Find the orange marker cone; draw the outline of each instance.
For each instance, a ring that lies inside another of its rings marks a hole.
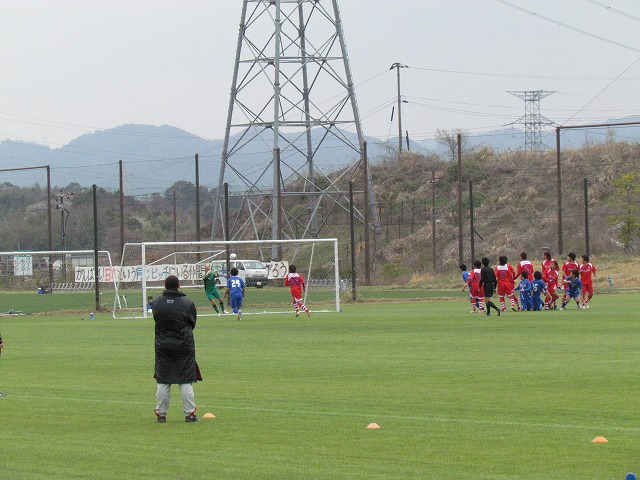
[[[216,418],[214,414],[210,413],[205,413],[203,416],[203,418]]]
[[[374,423],[370,423],[367,427],[367,429],[380,429],[380,426],[378,424]]]
[[[593,443],[608,443],[608,441],[605,437],[601,436],[597,436],[592,442]]]

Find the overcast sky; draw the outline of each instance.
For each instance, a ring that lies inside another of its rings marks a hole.
[[[541,113],[558,124],[576,124],[601,121],[640,113],[640,1],[632,0],[344,0],[339,3],[364,134],[386,140],[397,135],[397,125],[390,122],[392,104],[397,95],[396,73],[388,68],[398,61],[409,66],[401,71],[403,103],[403,129],[416,139],[433,137],[437,128],[468,130],[473,133],[499,128],[524,116],[524,101],[506,92],[529,90],[556,91],[541,102]],[[0,14],[0,139],[32,141],[58,147],[83,134],[129,123],[171,125],[208,139],[223,138],[243,0],[2,0]]]

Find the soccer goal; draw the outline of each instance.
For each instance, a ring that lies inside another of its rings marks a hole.
[[[96,309],[95,266],[95,250],[47,250],[45,251],[14,251],[0,252],[0,314],[22,314],[64,311],[77,311],[86,313],[86,318]],[[101,309],[112,310],[111,301],[115,287],[114,269],[109,251],[98,251],[98,262],[99,302]]]
[[[149,317],[153,313],[146,308],[150,296],[154,298],[162,293],[167,276],[174,275],[180,279],[180,288],[197,304],[198,316],[215,315],[213,307],[205,294],[203,280],[206,265],[210,265],[217,276],[216,281],[220,294],[224,295],[229,270],[236,268],[246,285],[243,314],[274,313],[293,313],[292,298],[288,288],[283,284],[290,264],[295,264],[298,273],[304,277],[307,287],[304,300],[312,312],[340,311],[340,284],[338,264],[338,243],[336,238],[323,239],[242,241],[147,242],[125,244],[116,282],[113,314],[114,318],[126,318]]]

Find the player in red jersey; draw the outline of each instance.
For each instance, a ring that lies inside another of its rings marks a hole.
[[[473,263],[474,270],[470,274],[468,279],[468,283],[470,288],[471,294],[472,313],[476,313],[476,304],[481,313],[484,309],[484,294],[482,290],[481,269],[482,265],[480,261],[476,259]]]
[[[564,263],[562,267],[563,277],[564,278],[571,276],[572,270],[577,269],[579,270],[579,266],[576,260],[576,254],[572,252],[568,252],[567,259]]]
[[[543,251],[543,259],[541,272],[544,272],[546,269],[551,267],[553,262],[555,261],[549,251],[545,251],[544,253]]]
[[[559,294],[556,291],[558,278],[558,274],[559,266],[557,261],[552,260],[549,267],[545,269],[542,273],[542,280],[546,283],[548,295],[545,299],[545,309],[550,309],[555,307],[555,302],[559,298]]]
[[[521,259],[517,266],[516,277],[520,277],[522,272],[525,271],[528,273],[528,278],[533,280],[534,267],[532,263],[527,259],[527,253],[523,251],[520,255]]]
[[[589,308],[589,303],[593,295],[593,281],[596,280],[596,267],[591,263],[588,255],[582,255],[582,262],[579,268],[581,282],[583,286],[582,293],[582,308]]]
[[[494,269],[498,284],[497,290],[502,311],[506,311],[505,295],[510,299],[512,311],[517,311],[521,309],[518,301],[514,294],[514,286],[516,275],[515,271],[512,266],[507,263],[507,257],[502,255],[499,259],[499,263]]]
[[[300,274],[296,273],[296,266],[292,264],[289,267],[289,272],[286,276],[284,282],[285,286],[289,286],[292,297],[295,310],[295,316],[298,317],[301,309],[305,311],[308,317],[310,315],[310,311],[303,302],[302,296],[302,292],[306,290],[306,285],[304,279]]]

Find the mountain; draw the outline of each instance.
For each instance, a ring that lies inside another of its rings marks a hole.
[[[0,159],[7,169],[51,165],[51,185],[62,188],[72,183],[87,186],[94,184],[108,190],[119,190],[119,160],[123,160],[125,191],[135,195],[163,192],[177,181],[186,180],[195,183],[195,153],[199,154],[199,172],[201,185],[217,186],[218,181],[223,140],[208,140],[171,126],[158,126],[129,124],[107,130],[86,134],[57,149],[33,143],[6,141],[0,142]],[[319,150],[314,158],[319,169],[336,169],[354,162],[353,152],[336,139],[328,139],[324,144],[327,148]],[[262,142],[256,140],[248,144],[234,162],[234,167],[240,169],[253,180],[257,180],[259,172],[251,173],[255,165],[268,163],[272,155]],[[43,169],[1,173],[0,183],[7,182],[20,187],[30,186],[35,184],[46,185],[46,173]],[[367,139],[373,146],[374,154],[382,149],[377,139]],[[355,133],[342,132],[357,144]],[[291,161],[283,158],[284,163]]]
[[[159,126],[128,124],[111,129],[85,134],[56,150],[43,145],[5,140],[0,143],[0,160],[5,168],[15,168],[51,165],[51,184],[59,189],[75,182],[83,186],[97,185],[108,190],[117,190],[119,186],[119,160],[123,161],[126,192],[135,195],[162,192],[179,180],[186,180],[195,183],[194,154],[199,153],[200,184],[211,188],[217,186],[223,139],[208,140],[168,125]],[[618,140],[640,141],[640,126],[632,128],[599,128],[562,130],[562,141],[565,146],[578,147],[591,143],[601,143],[612,137]],[[260,140],[254,140],[242,150],[233,166],[258,183],[261,176],[270,180],[270,176],[260,169],[266,170],[272,154]],[[524,143],[525,131],[515,128],[507,128],[469,136],[468,144],[474,146],[488,145],[497,150],[522,150]],[[316,152],[315,161],[318,168],[327,171],[351,164],[355,160],[353,151],[336,140],[329,140]],[[7,182],[20,187],[46,184],[46,173],[44,169],[2,172],[0,183]],[[386,141],[366,136],[370,163],[375,163],[396,147],[395,139]],[[448,157],[443,147],[433,139],[422,141],[411,141],[411,151],[422,153],[434,153]],[[542,133],[542,143],[551,149],[555,147],[555,130]],[[605,123],[616,123],[640,121],[640,116],[611,120]],[[355,133],[341,131],[351,141],[357,144]],[[287,165],[290,170],[297,169],[297,165]],[[314,131],[313,136],[321,135],[319,131]],[[302,147],[300,138],[296,143]]]

